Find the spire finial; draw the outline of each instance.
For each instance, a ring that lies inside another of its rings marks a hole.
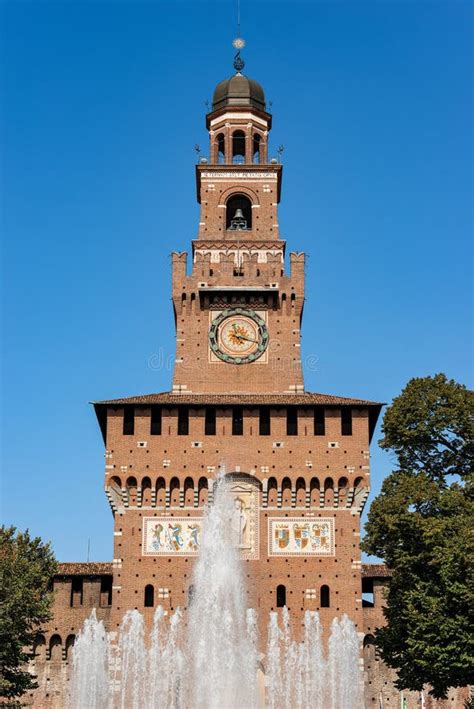
[[[245,40],[241,38],[240,33],[240,0],[237,0],[237,37],[232,41],[233,47],[238,50],[235,55],[233,65],[238,75],[240,75],[245,65],[244,61],[240,55],[240,51],[245,45]]]
[[[245,45],[245,40],[239,37],[238,37],[232,41],[233,47],[237,49],[237,53],[235,55],[233,65],[236,70],[237,74],[241,73],[245,65],[244,61],[240,55],[240,51]]]

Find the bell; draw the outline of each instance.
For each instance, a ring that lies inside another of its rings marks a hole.
[[[247,221],[244,217],[242,209],[237,208],[234,216],[231,221],[230,230],[247,230]]]

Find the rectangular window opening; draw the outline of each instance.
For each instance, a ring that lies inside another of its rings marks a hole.
[[[126,406],[124,409],[123,422],[123,435],[134,435],[134,407],[130,406]]]
[[[291,406],[287,408],[287,436],[296,436],[298,433],[298,413],[296,407]]]
[[[346,436],[352,435],[352,409],[349,407],[343,407],[341,410],[341,434]]]
[[[83,578],[78,576],[73,576],[72,578],[71,587],[70,606],[75,607],[82,606],[83,602]]]
[[[162,411],[161,407],[157,406],[153,406],[151,410],[150,431],[150,435],[161,435],[162,431]]]
[[[314,411],[314,435],[325,436],[325,411],[324,407],[316,407]]]
[[[243,411],[242,407],[234,407],[232,410],[232,435],[243,435]]]
[[[186,407],[180,407],[178,410],[178,435],[189,435],[189,409]]]
[[[267,436],[271,434],[271,424],[270,409],[267,407],[261,407],[259,411],[259,435],[263,436]]]
[[[206,407],[205,412],[205,435],[216,435],[216,409],[213,407]]]
[[[112,576],[101,576],[100,601],[100,607],[106,607],[111,606],[112,602]]]

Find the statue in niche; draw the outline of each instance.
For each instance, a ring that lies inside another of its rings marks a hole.
[[[234,507],[231,518],[231,525],[232,537],[234,544],[238,547],[242,547],[244,544],[244,536],[247,525],[247,516],[245,510],[245,502],[237,496],[234,501]]]

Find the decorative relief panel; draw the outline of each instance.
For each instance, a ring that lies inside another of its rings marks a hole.
[[[198,555],[201,538],[202,517],[151,517],[153,518],[143,518],[143,537],[142,556],[156,556],[160,555],[173,556],[194,556]]]
[[[143,531],[142,556],[197,556],[200,548],[203,522],[202,517],[164,517],[143,517]],[[258,559],[259,553],[259,531],[258,527],[259,489],[258,483],[249,477],[229,474],[228,479],[231,495],[234,499],[234,508],[233,513],[229,521],[232,537],[242,559]]]
[[[310,519],[306,517],[276,517],[268,519],[268,550],[269,556],[326,556],[335,554],[334,541],[334,520],[330,518],[318,518]]]

